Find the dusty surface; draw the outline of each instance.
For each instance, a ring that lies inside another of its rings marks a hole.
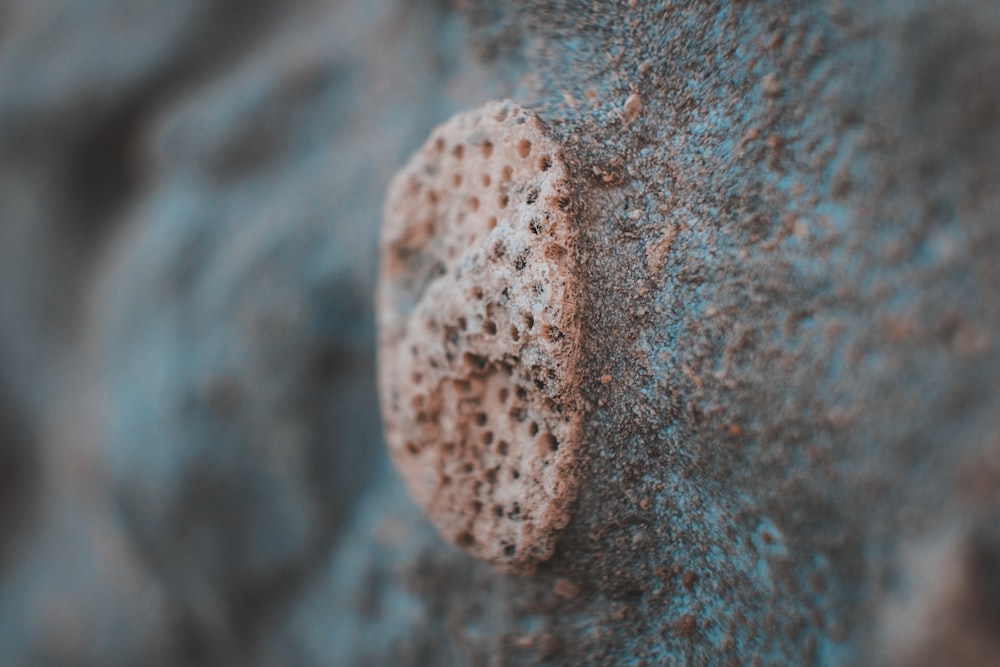
[[[0,475],[20,481],[1,497],[0,648],[3,664],[410,664],[910,664],[917,659],[972,665],[995,663],[997,531],[1000,340],[1000,189],[1000,11],[992,0],[880,2],[467,2],[273,3],[6,0],[0,4],[0,444]],[[375,393],[374,298],[382,204],[392,176],[435,127],[457,112],[507,97],[527,109],[561,153],[568,179],[585,193],[587,216],[575,231],[580,291],[578,491],[552,556],[527,575],[508,575],[440,538],[388,464]]]

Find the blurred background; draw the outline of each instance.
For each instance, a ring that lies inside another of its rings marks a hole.
[[[280,640],[304,598],[335,566],[346,525],[366,489],[377,487],[387,474],[374,389],[372,304],[381,203],[387,180],[432,127],[459,109],[512,92],[517,72],[489,69],[504,36],[480,34],[471,59],[469,25],[446,2],[267,0],[1,0],[0,5],[0,572],[0,665],[232,664],[309,662],[309,640]],[[351,626],[333,621],[344,599],[328,591],[318,609],[300,614],[318,627],[316,653],[328,664],[352,664]],[[354,530],[370,530],[363,516]]]

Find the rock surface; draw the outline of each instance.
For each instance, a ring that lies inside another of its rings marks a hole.
[[[378,305],[379,382],[387,443],[394,462],[414,497],[445,538],[509,571],[527,571],[552,555],[558,530],[564,528],[576,489],[575,471],[582,403],[578,396],[581,287],[576,279],[576,234],[582,209],[568,179],[559,147],[543,134],[536,119],[513,103],[492,102],[474,111],[459,114],[438,129],[393,181],[389,192],[383,229]]]
[[[0,663],[16,665],[669,664],[995,664],[996,658],[1000,398],[1000,224],[1000,8],[991,0],[566,3],[561,0],[435,2],[140,2],[120,0],[4,0],[0,10],[0,476],[18,481],[0,496]],[[530,573],[508,574],[441,539],[390,467],[376,407],[374,301],[382,208],[391,177],[436,127],[458,112],[510,98],[536,120],[585,209],[572,227],[579,320],[574,366],[580,405],[568,521]]]

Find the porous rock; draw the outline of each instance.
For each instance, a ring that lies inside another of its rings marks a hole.
[[[458,116],[439,127],[395,179],[386,200],[378,306],[381,397],[386,419],[386,436],[393,459],[414,497],[444,537],[506,570],[528,570],[552,554],[555,533],[564,526],[575,487],[572,470],[578,432],[577,365],[580,315],[574,271],[575,223],[571,184],[557,144],[547,137],[533,115],[515,104],[501,101]]]

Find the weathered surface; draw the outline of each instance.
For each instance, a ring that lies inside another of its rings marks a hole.
[[[575,199],[558,146],[545,136],[535,118],[513,103],[493,103],[460,115],[438,128],[394,180],[386,202],[378,299],[380,387],[387,442],[395,463],[416,500],[445,538],[508,570],[528,570],[552,555],[557,532],[565,526],[576,488],[575,472],[582,404],[579,397],[580,288],[576,279],[576,236],[582,207]]]
[[[991,0],[700,2],[467,1],[453,10],[437,2],[298,3],[62,1],[0,3],[0,370],[3,451],[30,487],[4,500],[4,509],[32,520],[2,526],[6,558],[0,577],[0,662],[7,664],[593,664],[993,664],[995,657],[1000,348],[1000,190],[1000,8]],[[552,555],[527,574],[508,575],[439,538],[388,467],[375,413],[373,299],[381,209],[391,176],[435,126],[458,112],[506,97],[537,119],[586,210],[572,230],[580,333],[574,365],[583,404],[573,457],[578,490]]]

